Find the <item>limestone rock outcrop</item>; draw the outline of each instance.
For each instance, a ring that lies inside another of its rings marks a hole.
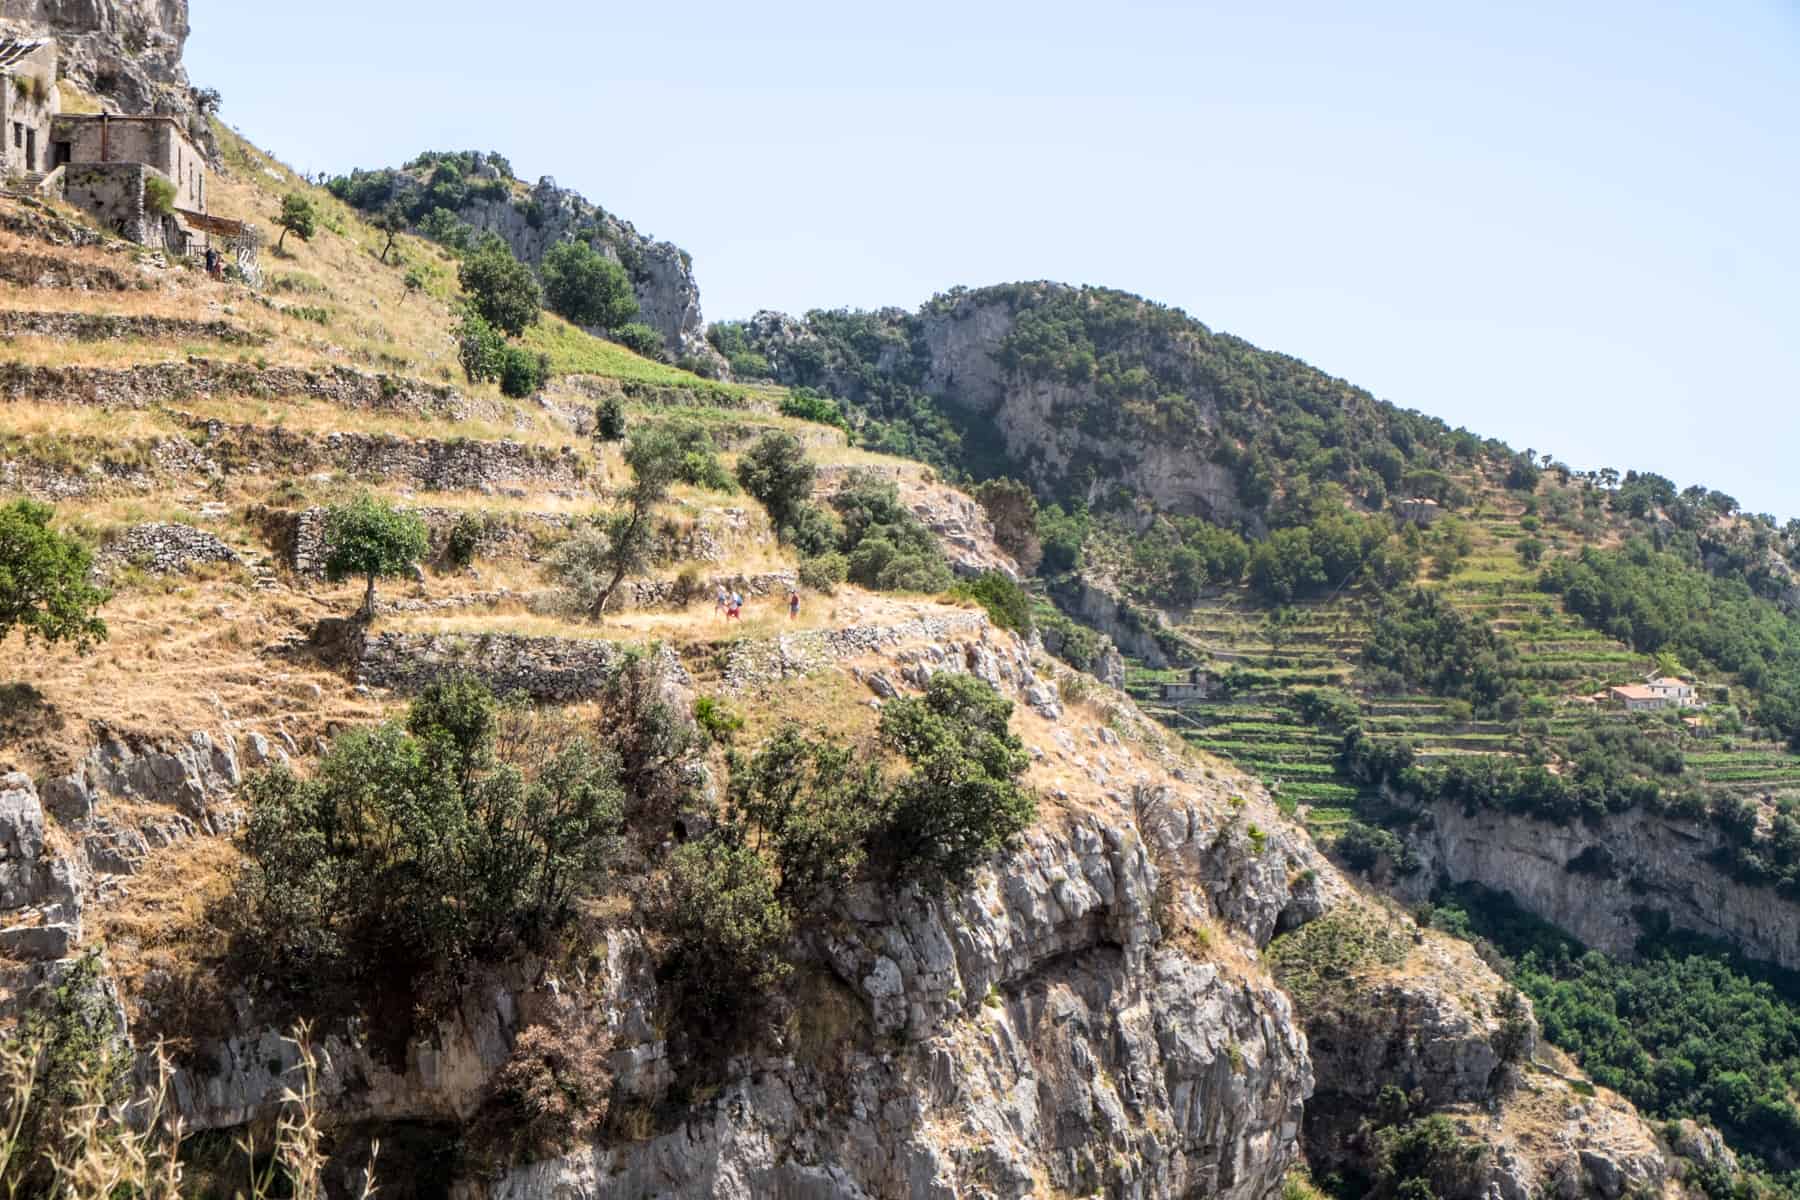
[[[190,29],[188,0],[0,0],[0,20],[32,33],[53,35],[58,41],[61,70],[66,76],[113,106],[114,110],[128,115],[155,114],[174,116],[189,122],[202,144],[211,145],[210,131],[205,128],[181,58]]]
[[[1629,958],[1646,928],[1643,920],[1663,913],[1673,926],[1718,938],[1735,945],[1743,954],[1792,970],[1800,969],[1800,907],[1771,890],[1732,878],[1714,864],[1723,839],[1716,826],[1638,809],[1609,815],[1604,825],[1548,822],[1490,809],[1468,810],[1459,805],[1435,804],[1408,837],[1423,869],[1397,882],[1422,894],[1440,875],[1509,892],[1521,906],[1594,948]]]
[[[46,840],[45,814],[32,780],[21,772],[0,773],[0,953],[9,958],[30,961],[57,960],[68,956],[80,940],[83,898],[77,886],[72,863]]]

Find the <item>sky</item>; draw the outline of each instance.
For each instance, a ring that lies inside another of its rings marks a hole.
[[[1585,468],[1645,469],[1730,492],[1749,510],[1800,517],[1800,0],[1543,3],[1029,3],[618,3],[538,0],[512,7],[470,0],[311,0],[303,7],[192,0],[191,79],[224,94],[224,119],[299,170],[313,172],[396,165],[425,149],[498,149],[528,181],[546,175],[692,254],[707,319],[745,317],[759,309],[914,307],[947,288],[1039,278],[1116,287],[1179,307],[1211,327],[1299,357],[1391,401]]]

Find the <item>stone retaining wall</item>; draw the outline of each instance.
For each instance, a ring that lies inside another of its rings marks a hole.
[[[631,647],[610,641],[499,634],[483,635],[454,635],[390,632],[363,637],[356,669],[357,681],[363,685],[414,693],[448,673],[465,672],[481,678],[498,694],[523,693],[536,700],[563,703],[594,699]],[[666,650],[656,652],[665,677],[682,684],[689,682],[686,672]]]
[[[339,365],[317,370],[286,366],[264,366],[191,358],[185,362],[144,364],[120,368],[35,366],[0,363],[0,400],[30,400],[42,402],[136,408],[175,403],[199,394],[321,400],[351,409],[395,412],[457,420],[476,418],[504,421],[514,417],[513,409],[496,401],[466,395],[453,388],[398,376],[372,374]]]
[[[857,626],[803,631],[764,640],[738,642],[729,646],[724,675],[728,689],[740,690],[812,671],[823,665],[880,651],[908,641],[943,642],[959,638],[978,637],[991,626],[984,612],[956,612],[938,616],[923,616],[894,624]]]
[[[96,556],[95,569],[105,574],[122,565],[131,565],[156,574],[182,572],[195,565],[214,562],[241,562],[236,552],[211,533],[188,525],[164,522],[152,522],[131,527],[105,545]]]
[[[73,341],[99,341],[137,338],[152,339],[206,339],[241,345],[264,344],[268,339],[266,334],[249,330],[228,321],[50,311],[0,311],[0,337],[34,336]]]
[[[291,432],[272,426],[234,425],[214,420],[187,418],[198,434],[199,448],[223,471],[284,469],[291,471],[329,470],[430,491],[499,491],[510,485],[523,496],[525,487],[570,496],[590,491],[590,461],[569,448],[553,450],[510,441],[447,440],[338,432],[322,436]]]
[[[430,535],[428,558],[443,560],[451,533],[462,518],[473,515],[480,523],[475,545],[476,558],[538,560],[546,549],[565,539],[582,519],[579,514],[526,512],[435,507],[415,507],[407,509],[425,520]],[[729,508],[705,511],[689,525],[675,525],[659,532],[658,558],[665,562],[717,563],[739,550],[770,539],[747,509]],[[318,506],[298,511],[259,509],[252,512],[279,557],[294,573],[313,578],[324,577],[323,535],[326,509]]]
[[[26,288],[39,288],[115,292],[150,289],[157,286],[151,276],[140,272],[45,254],[28,252],[16,253],[0,253],[0,282]]]
[[[106,440],[87,438],[57,439],[52,456],[38,458],[29,440],[0,447],[0,494],[19,494],[49,500],[147,491],[170,480],[244,473],[260,474],[341,471],[353,477],[431,491],[527,494],[528,489],[567,498],[594,494],[591,460],[569,448],[556,451],[509,441],[438,440],[339,432],[321,436],[262,426],[238,425],[187,416],[194,433],[186,437]]]

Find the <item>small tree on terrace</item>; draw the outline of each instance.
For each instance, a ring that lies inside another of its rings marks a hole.
[[[612,595],[627,576],[641,573],[649,566],[654,547],[653,510],[667,495],[683,464],[682,445],[664,428],[653,427],[632,437],[624,455],[634,480],[623,496],[623,508],[607,513],[590,528],[572,536],[560,546],[551,561],[551,569],[580,606],[597,619],[602,618]]]
[[[423,519],[365,494],[345,505],[332,507],[327,514],[325,529],[326,575],[334,582],[357,576],[366,578],[366,590],[361,615],[366,618],[373,617],[376,594],[376,579],[403,575],[428,551],[428,531]]]
[[[383,208],[374,221],[374,227],[385,235],[386,240],[379,260],[385,265],[393,248],[396,237],[406,229],[406,218],[404,210],[398,202],[391,202]]]
[[[764,434],[741,458],[737,467],[737,479],[744,490],[763,504],[773,524],[784,541],[800,510],[809,501],[817,471],[806,457],[804,448],[798,438],[782,431],[772,430]]]
[[[639,307],[628,275],[621,266],[600,254],[585,242],[569,241],[556,244],[545,254],[541,269],[546,300],[550,308],[575,324],[616,331],[637,314]]]
[[[26,641],[71,642],[83,653],[108,634],[104,623],[93,612],[106,598],[106,593],[88,583],[92,557],[83,545],[50,529],[51,507],[22,498],[0,507],[0,641],[15,627],[23,629]]]
[[[286,236],[291,232],[304,241],[309,241],[316,231],[316,213],[310,200],[302,194],[290,193],[284,197],[277,223],[282,231],[276,247],[276,253],[282,252]]]
[[[517,337],[539,320],[542,298],[538,282],[531,269],[516,258],[506,244],[496,237],[490,237],[459,266],[459,280],[474,309],[483,319],[508,336]]]

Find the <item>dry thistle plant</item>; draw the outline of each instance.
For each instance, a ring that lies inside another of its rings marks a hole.
[[[46,1151],[58,1195],[75,1200],[101,1200],[125,1194],[148,1200],[179,1200],[182,1175],[179,1151],[183,1136],[181,1119],[169,1110],[171,1067],[160,1041],[152,1052],[157,1072],[156,1082],[140,1099],[120,1106],[112,1095],[120,1064],[113,1053],[81,1068],[75,1085],[80,1101],[64,1115],[63,1146]]]
[[[274,1152],[267,1167],[260,1174],[253,1170],[249,1195],[240,1194],[239,1200],[270,1200],[278,1194],[290,1200],[324,1200],[323,1169],[326,1161],[319,1112],[319,1062],[311,1040],[309,1023],[299,1022],[289,1040],[297,1049],[300,1085],[286,1089],[282,1097],[284,1108],[274,1130]],[[372,1200],[377,1190],[375,1168],[380,1142],[372,1141],[357,1200]],[[247,1133],[237,1143],[247,1162],[256,1162],[254,1136]]]

